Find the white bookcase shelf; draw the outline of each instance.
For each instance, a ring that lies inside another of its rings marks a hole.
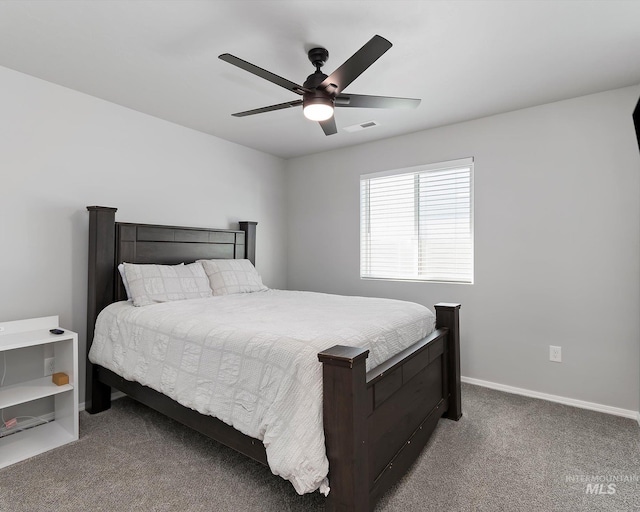
[[[59,386],[53,383],[51,376],[33,380],[0,388],[0,409],[6,408],[42,398],[73,390],[73,386],[70,384]]]
[[[0,438],[0,468],[4,467],[79,439],[78,415],[78,389],[77,385],[78,365],[78,340],[75,332],[65,330],[61,335],[50,334],[49,329],[58,328],[58,316],[33,319],[0,323],[0,352],[19,350],[40,345],[52,345],[55,362],[55,372],[65,372],[69,377],[69,384],[58,386],[53,383],[51,375],[0,387],[0,409],[28,403],[42,398],[54,396],[53,420],[47,423],[20,431],[20,424],[15,432]]]

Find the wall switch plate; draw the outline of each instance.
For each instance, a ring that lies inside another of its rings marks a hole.
[[[53,374],[54,372],[55,374],[55,358],[51,357],[53,358],[45,358],[44,363],[44,376],[48,376]]]
[[[559,346],[550,346],[549,359],[550,361],[557,362],[562,362],[561,351],[561,347]]]

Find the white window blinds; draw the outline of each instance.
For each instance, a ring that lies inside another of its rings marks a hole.
[[[473,283],[473,229],[472,186],[473,158],[459,160],[382,173],[361,175],[361,278],[469,283]]]

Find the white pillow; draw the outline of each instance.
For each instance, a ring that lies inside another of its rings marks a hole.
[[[127,297],[127,300],[132,301],[132,298],[127,279],[124,270],[124,265],[125,264],[121,263],[117,267],[122,279],[123,285],[125,289]],[[180,263],[179,266],[184,266],[184,263]]]
[[[215,259],[211,260],[198,260],[202,265],[208,277],[211,288],[215,296],[231,294],[254,292],[267,290],[268,288],[263,284],[260,276],[250,261],[246,259]]]
[[[163,302],[207,297],[211,297],[212,293],[207,276],[201,264],[196,262],[188,265],[169,265],[135,264],[124,263],[124,272],[134,306],[143,306]]]
[[[126,292],[127,298],[130,302],[132,299],[131,294],[124,270],[124,264],[122,263],[117,267],[120,274]]]

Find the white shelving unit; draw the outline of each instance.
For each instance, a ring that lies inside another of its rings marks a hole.
[[[30,402],[53,395],[54,401],[53,421],[26,429],[0,438],[0,468],[2,468],[76,440],[79,436],[78,413],[78,342],[76,333],[67,330],[61,335],[50,334],[49,329],[58,328],[58,316],[31,319],[0,323],[0,358],[3,351],[17,351],[29,347],[52,344],[55,361],[55,372],[65,372],[69,377],[69,384],[58,386],[53,383],[51,375],[0,387],[0,409]]]

